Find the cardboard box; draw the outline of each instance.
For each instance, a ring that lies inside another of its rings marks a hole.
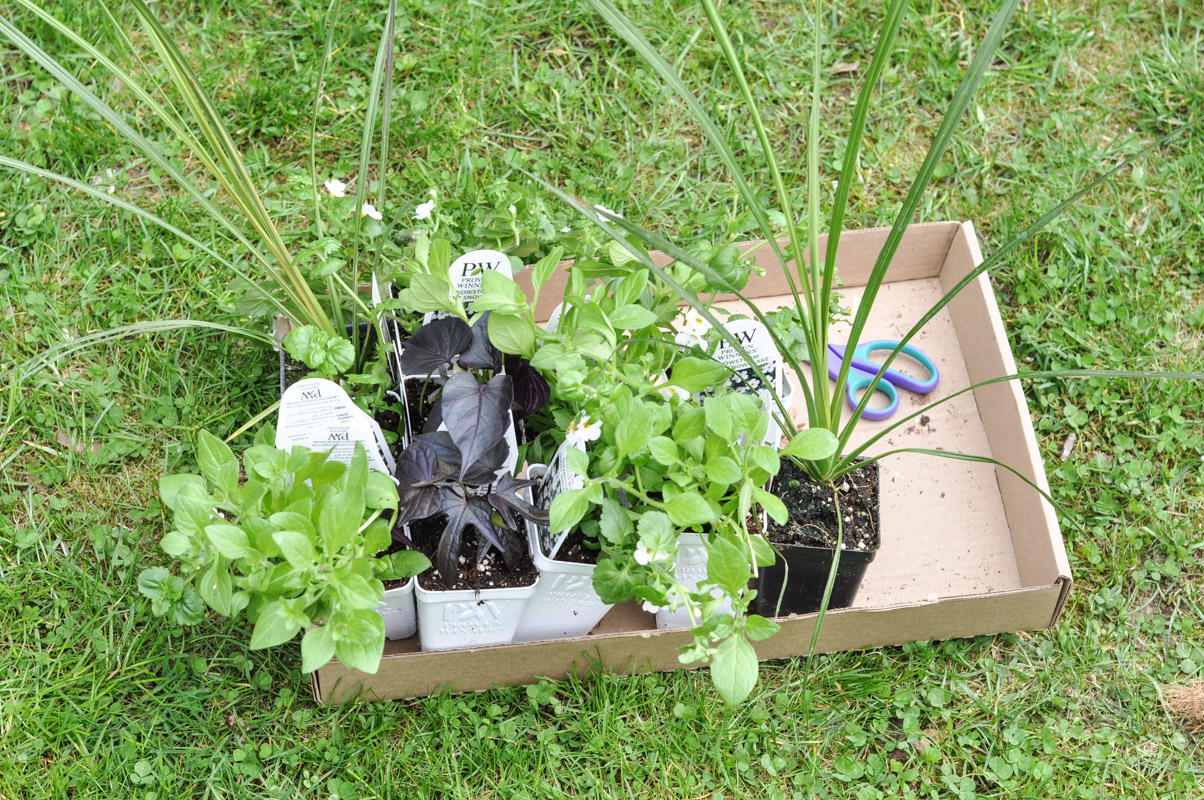
[[[817,653],[1046,628],[1057,622],[1072,582],[1056,516],[1039,494],[1007,471],[984,464],[902,453],[882,460],[882,544],[853,607],[828,613],[818,640]],[[677,670],[679,648],[691,641],[687,630],[657,631],[652,617],[631,603],[614,608],[587,637],[436,652],[418,652],[417,638],[387,643],[378,673],[366,676],[333,661],[313,674],[313,691],[318,702],[340,703],[350,699],[395,699],[428,695],[442,690],[475,691],[602,669],[620,673]],[[1015,468],[1044,489],[1048,486],[1021,387],[1014,381],[977,388],[900,427],[875,447],[874,454],[909,446],[990,455]],[[972,223],[945,222],[911,226],[902,241],[866,328],[867,338],[898,338],[952,286],[982,260]],[[983,274],[927,325],[913,343],[934,359],[942,375],[939,387],[925,398],[902,392],[898,419],[975,382],[1017,372],[988,278]],[[848,298],[857,296],[887,235],[886,228],[843,233],[836,265]],[[779,634],[755,645],[761,661],[807,653],[815,615],[785,617]],[[768,247],[755,253],[767,269],[766,277],[753,276],[745,293],[767,310],[789,302],[788,289]],[[548,286],[537,310],[545,319],[562,294]],[[860,423],[860,442],[892,424],[888,421]],[[843,331],[837,329],[831,339],[841,343]]]

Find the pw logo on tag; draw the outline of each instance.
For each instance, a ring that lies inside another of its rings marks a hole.
[[[731,330],[729,325],[729,331],[736,340],[747,350],[752,346],[757,338],[758,331],[751,329],[740,330],[742,329]],[[728,348],[735,349],[727,340],[721,339],[719,345],[719,349]],[[750,353],[755,359],[758,354]]]
[[[513,273],[509,257],[503,253],[493,250],[476,250],[465,254],[454,260],[449,268],[449,278],[456,294],[467,308],[482,295],[482,276],[485,270],[495,272],[512,279]]]

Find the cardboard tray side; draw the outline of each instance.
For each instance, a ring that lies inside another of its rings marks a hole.
[[[1038,493],[1005,470],[978,464],[969,479],[962,461],[906,455],[916,480],[907,482],[891,519],[905,540],[879,552],[855,607],[828,613],[815,652],[829,652],[1044,628],[1056,622],[1070,585],[1069,568],[1055,515]],[[419,652],[416,639],[388,643],[377,674],[365,675],[332,661],[311,676],[316,700],[337,704],[355,699],[402,699],[446,691],[477,691],[604,669],[618,674],[683,669],[676,656],[690,635],[683,630],[657,631],[650,616],[631,603],[614,608],[588,637],[436,652]],[[875,338],[901,335],[924,309],[982,260],[971,224],[947,222],[911,226],[906,232],[874,311]],[[892,446],[949,445],[945,449],[984,447],[1043,487],[1047,485],[1023,395],[1015,380],[979,388],[948,401],[949,419],[885,439]],[[920,346],[942,351],[942,393],[945,397],[975,382],[1016,371],[988,278],[982,274],[931,324],[938,331]],[[885,229],[844,232],[837,257],[837,270],[853,295],[864,281],[889,232]],[[816,615],[786,618],[778,635],[756,645],[761,660],[806,654]],[[779,272],[770,269],[764,278],[753,277],[745,293],[770,306],[789,290]],[[537,314],[545,318],[558,301],[566,275],[561,269],[541,293]],[[928,583],[906,579],[915,551],[929,549]],[[950,497],[933,497],[932,481],[951,480]],[[935,526],[926,515],[934,507],[951,516]],[[772,250],[762,247],[753,257],[772,268]],[[875,435],[880,429],[865,425],[858,438]]]

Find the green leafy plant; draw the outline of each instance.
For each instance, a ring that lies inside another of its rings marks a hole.
[[[148,568],[138,578],[139,590],[151,600],[153,612],[187,626],[201,621],[205,607],[234,619],[244,612],[252,624],[251,650],[284,644],[304,630],[301,646],[303,672],[315,671],[336,655],[343,663],[366,672],[375,672],[384,648],[384,625],[376,610],[383,598],[383,580],[404,580],[430,567],[428,558],[408,549],[380,556],[388,548],[399,495],[390,477],[369,469],[365,451],[359,443],[349,465],[329,460],[329,454],[298,447],[286,452],[266,443],[275,435],[265,427],[240,461],[223,441],[203,430],[197,446],[200,474],[171,474],[160,481],[160,497],[171,513],[173,529],[160,540],[164,551],[179,562],[179,577],[163,567]]]
[[[723,699],[733,702],[743,701],[756,683],[757,659],[750,643],[773,635],[778,624],[747,611],[757,594],[749,585],[759,568],[774,563],[775,553],[761,534],[760,508],[782,523],[787,517],[783,503],[763,488],[780,464],[776,448],[763,444],[770,418],[758,398],[723,388],[697,402],[692,394],[696,387],[710,387],[712,378],[702,378],[688,369],[675,370],[668,383],[659,387],[648,381],[640,394],[619,386],[602,402],[592,403],[596,436],[585,449],[566,448],[567,467],[583,477],[583,486],[560,493],[550,504],[550,527],[554,533],[580,526],[602,551],[592,582],[604,602],[617,603],[637,597],[649,609],[686,610],[695,641],[679,656],[683,664],[709,660],[713,682]],[[694,584],[680,580],[675,568],[682,533],[701,534],[707,553],[706,578]],[[664,398],[664,385],[679,389]]]

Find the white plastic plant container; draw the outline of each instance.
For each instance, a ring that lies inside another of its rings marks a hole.
[[[533,540],[532,544],[533,560],[540,572],[539,589],[531,598],[514,637],[515,642],[535,641],[584,636],[602,619],[612,606],[604,603],[593,588],[592,577],[596,565],[555,560],[544,557]]]
[[[768,406],[771,416],[765,439],[765,444],[777,448],[781,441],[782,435],[782,428],[776,416],[780,411],[774,403]],[[794,395],[794,386],[784,370],[782,370],[779,383],[779,396],[788,412],[793,407]]]
[[[417,619],[414,595],[415,593],[416,579],[410,578],[406,583],[399,587],[385,591],[384,598],[377,609],[384,622],[386,638],[392,640],[405,639],[414,635],[417,630]]]
[[[539,577],[533,585],[523,587],[476,590],[426,590],[419,584],[415,589],[417,604],[420,646],[423,651],[443,650],[510,643],[514,638],[515,633],[529,600],[536,592],[541,582]]]
[[[522,642],[584,636],[599,622],[612,606],[603,602],[593,587],[592,578],[596,565],[557,560],[548,557],[544,550],[537,526],[528,521],[527,526],[530,551],[540,575],[538,589],[530,600],[518,627],[514,641]],[[536,479],[542,476],[544,465],[534,465],[528,469],[528,476]]]
[[[691,533],[681,533],[678,538],[678,554],[674,563],[674,571],[677,581],[691,591],[707,578],[707,565],[709,552],[701,534]],[[674,611],[664,608],[655,613],[657,629],[686,628],[691,627],[690,615],[684,608]],[[730,599],[721,603],[718,612],[732,613]]]

